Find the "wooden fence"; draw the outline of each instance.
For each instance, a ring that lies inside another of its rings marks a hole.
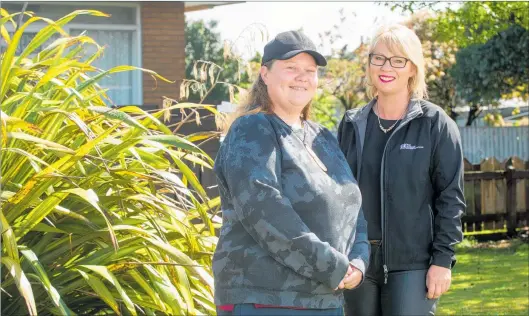
[[[472,232],[490,230],[507,229],[507,236],[515,236],[517,228],[527,227],[529,219],[529,161],[524,161],[517,157],[512,157],[501,163],[495,158],[484,159],[480,164],[472,165],[465,159],[465,196],[467,204],[466,213],[463,219],[464,232]]]

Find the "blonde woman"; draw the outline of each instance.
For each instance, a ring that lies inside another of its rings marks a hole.
[[[351,289],[361,283],[369,258],[367,230],[360,206],[361,202],[360,191],[334,136],[328,130],[309,120],[311,101],[315,94],[318,81],[317,67],[326,65],[326,61],[307,37],[299,32],[283,32],[265,46],[260,74],[249,94],[248,101],[242,105],[221,146],[214,165],[220,191],[223,222],[216,251],[213,258],[213,269],[215,281],[215,301],[219,315],[343,315],[343,288]]]
[[[373,100],[361,108],[347,111],[339,127],[338,136],[339,143],[359,184],[363,198],[363,209],[369,229],[368,236],[371,246],[371,262],[364,283],[356,289],[345,293],[347,315],[434,315],[438,298],[449,289],[451,278],[451,269],[455,263],[454,245],[462,240],[461,217],[465,207],[463,192],[463,157],[458,127],[440,107],[424,100],[426,93],[424,61],[420,40],[413,31],[401,25],[393,25],[380,28],[371,42],[366,79],[368,93]]]

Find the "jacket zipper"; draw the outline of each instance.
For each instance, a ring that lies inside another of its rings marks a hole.
[[[429,210],[430,220],[430,227],[431,239],[433,242],[433,235],[434,237],[433,230],[434,221],[433,218],[433,212],[430,208]]]
[[[429,210],[430,220],[430,228],[431,240],[433,243],[434,237],[434,231],[433,233],[434,225],[434,219],[433,212],[430,208]],[[431,266],[433,258],[434,257],[430,257],[429,265],[430,264]]]
[[[361,164],[361,163],[363,148],[360,148],[360,150],[357,150],[357,172],[356,179],[359,186],[360,184]],[[356,135],[360,134],[359,133],[359,130],[355,123],[353,126],[355,130]],[[361,147],[363,147],[362,145]]]
[[[410,117],[397,127],[389,137],[385,145],[382,157],[381,166],[380,186],[381,194],[381,211],[382,231],[382,235],[381,246],[383,251],[383,255],[382,262],[383,260],[384,280],[384,284],[387,284],[389,270],[387,266],[388,251],[388,247],[385,246],[385,239],[387,227],[385,215],[384,191],[385,177],[385,163],[386,151],[389,143],[391,139],[395,133],[416,117],[419,112],[418,110],[415,114],[414,112],[409,113]]]

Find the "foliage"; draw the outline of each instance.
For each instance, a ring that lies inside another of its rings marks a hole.
[[[505,125],[505,123],[503,119],[503,117],[499,111],[495,111],[492,113],[487,113],[483,118],[484,122],[489,126],[494,127],[500,127]]]
[[[366,75],[366,66],[368,49],[367,45],[362,43],[359,47],[345,56],[345,52],[338,57],[329,59],[328,64],[324,72],[324,76],[322,80],[324,81],[323,87],[328,94],[335,97],[338,101],[342,111],[344,111],[355,108],[364,104],[368,101],[364,84],[364,78]]]
[[[225,60],[224,49],[224,45],[220,38],[220,34],[215,31],[218,21],[205,22],[201,20],[194,22],[186,22],[185,30],[186,42],[185,52],[186,58],[186,79],[192,79],[204,82],[204,74],[208,73],[212,79],[217,78],[221,72],[226,82],[236,82],[238,77],[238,72],[239,68],[237,60]],[[229,92],[227,87],[223,85],[217,85],[206,95],[208,87],[199,85],[193,85],[187,97],[189,101],[198,101],[206,97],[204,102],[217,102],[229,99]]]
[[[254,69],[250,63],[244,60],[236,49],[237,44],[244,40],[250,52],[254,54],[252,46],[261,41],[265,40],[268,36],[265,29],[260,24],[252,24],[242,31],[241,35],[233,41],[222,41],[216,29],[218,22],[214,20],[207,22],[201,20],[197,21],[186,22],[185,32],[186,40],[186,77],[181,88],[181,98],[194,102],[201,101],[218,104],[223,101],[235,102],[235,95],[241,91],[250,84]]]
[[[223,44],[220,38],[220,34],[216,32],[216,28],[219,22],[212,20],[207,23],[201,20],[197,21],[186,21],[185,28],[186,45],[185,50],[186,54],[186,76],[192,76],[193,61],[200,60],[207,60],[215,63],[220,64],[224,61],[223,50]]]
[[[504,97],[520,97],[526,101],[529,94],[529,31],[515,24],[510,28],[497,34],[484,44],[475,44],[460,50],[456,56],[457,62],[452,71],[458,90],[464,99],[472,103],[489,103]]]
[[[335,97],[329,94],[322,91],[318,91],[312,103],[311,120],[319,123],[331,131],[336,130],[340,119],[343,116],[344,112],[339,112],[340,106],[337,101]]]
[[[327,56],[328,63],[326,67],[321,69],[320,84],[321,89],[313,103],[314,120],[332,130],[337,128],[338,123],[345,111],[361,106],[369,101],[366,95],[364,83],[365,71],[367,59],[367,44],[361,43],[356,49],[350,50],[347,44],[338,49],[332,49],[331,56]],[[348,21],[342,8],[340,11],[340,22],[332,27],[332,29],[319,34],[321,44],[320,48],[326,45],[334,45],[338,40],[342,39],[341,28]]]
[[[441,96],[451,97],[455,104],[469,105],[470,109],[466,125],[470,125],[480,115],[481,107],[490,105],[495,106],[501,98],[520,97],[527,100],[527,78],[526,80],[528,53],[529,49],[526,42],[526,34],[529,27],[529,2],[466,2],[453,6],[439,8],[439,2],[411,2],[392,4],[392,9],[399,9],[405,12],[416,12],[426,8],[431,12],[435,12],[435,16],[430,16],[425,22],[430,25],[431,37],[435,42],[436,49],[440,51],[446,51],[446,46],[454,48],[453,53],[457,50],[457,59],[451,71],[442,71],[445,75],[442,84],[437,87],[438,81],[428,82],[430,90],[441,92]],[[497,124],[501,123],[489,115],[488,120]],[[435,96],[431,95],[434,102]]]
[[[460,4],[454,5],[454,3],[444,3],[441,1],[408,1],[406,2],[383,2],[386,6],[390,6],[392,10],[399,10],[405,13],[413,13],[426,9],[431,12],[435,12],[436,16],[433,20],[436,32],[435,37],[442,41],[455,41],[456,45],[461,48],[474,44],[483,44],[499,33],[509,28],[515,24],[519,25],[525,28],[529,28],[529,2],[525,1],[515,1],[511,2],[503,1],[480,1],[464,2]],[[440,6],[442,3],[445,7]]]
[[[459,47],[464,47],[474,44],[484,44],[499,33],[508,29],[517,24],[529,29],[529,2],[524,1],[512,2],[507,2],[503,1],[499,2],[494,1],[480,2],[466,2],[462,3],[460,8],[453,10],[449,7],[436,20],[436,28],[439,39],[445,41],[454,40]]]
[[[440,106],[455,120],[457,114],[454,110],[456,106],[460,104],[461,100],[456,92],[454,79],[449,71],[456,61],[455,54],[458,49],[454,41],[441,42],[435,36],[435,25],[432,21],[432,16],[430,11],[424,10],[413,13],[404,24],[415,32],[421,40],[425,61],[426,79],[429,101]]]
[[[475,247],[478,245],[478,241],[477,240],[474,236],[470,236],[466,234],[465,234],[464,238],[461,243],[457,244],[456,247],[456,252],[458,252],[463,249],[470,249]]]
[[[203,139],[209,135],[174,135],[159,119],[168,111],[175,109],[185,110],[200,107],[212,110],[209,106],[180,103],[151,114],[137,107],[109,108],[105,106],[106,92],[97,83],[108,74],[138,69],[124,65],[107,70],[99,70],[91,64],[103,53],[103,48],[86,35],[70,36],[61,28],[79,15],[105,16],[99,11],[76,11],[56,21],[29,15],[29,20],[18,27],[14,21],[18,15],[1,10],[0,32],[8,46],[1,56],[0,117],[1,165],[0,220],[2,236],[1,255],[2,315],[26,314],[61,315],[86,314],[158,314],[187,315],[214,313],[212,294],[211,255],[216,244],[215,229],[219,225],[212,212],[219,204],[219,198],[210,200],[188,165],[197,164],[205,168],[211,168],[213,161],[192,142]],[[15,51],[25,30],[38,20],[46,24],[17,57]],[[62,36],[37,54],[36,49],[57,32]],[[5,23],[12,23],[16,32],[10,37]],[[95,46],[96,54],[85,56],[88,46]],[[161,80],[168,80],[151,71],[139,69]]]
[[[413,14],[418,11],[425,9],[432,10],[436,10],[441,1],[384,1],[378,2],[384,5],[384,6],[389,7],[392,11],[399,10],[403,13],[408,13]]]
[[[477,243],[470,241],[456,250],[457,261],[452,274],[453,278],[450,290],[440,298],[436,315],[527,315],[529,311],[529,299],[527,295],[529,284],[529,268],[527,264],[529,257],[529,249],[528,244],[515,239],[510,241],[506,241],[483,243]]]

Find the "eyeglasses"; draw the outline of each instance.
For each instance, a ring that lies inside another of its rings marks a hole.
[[[409,60],[409,59],[402,57],[395,56],[388,58],[382,55],[374,54],[369,54],[369,59],[371,64],[377,66],[383,66],[386,62],[388,60],[390,61],[390,65],[395,68],[404,68]]]

